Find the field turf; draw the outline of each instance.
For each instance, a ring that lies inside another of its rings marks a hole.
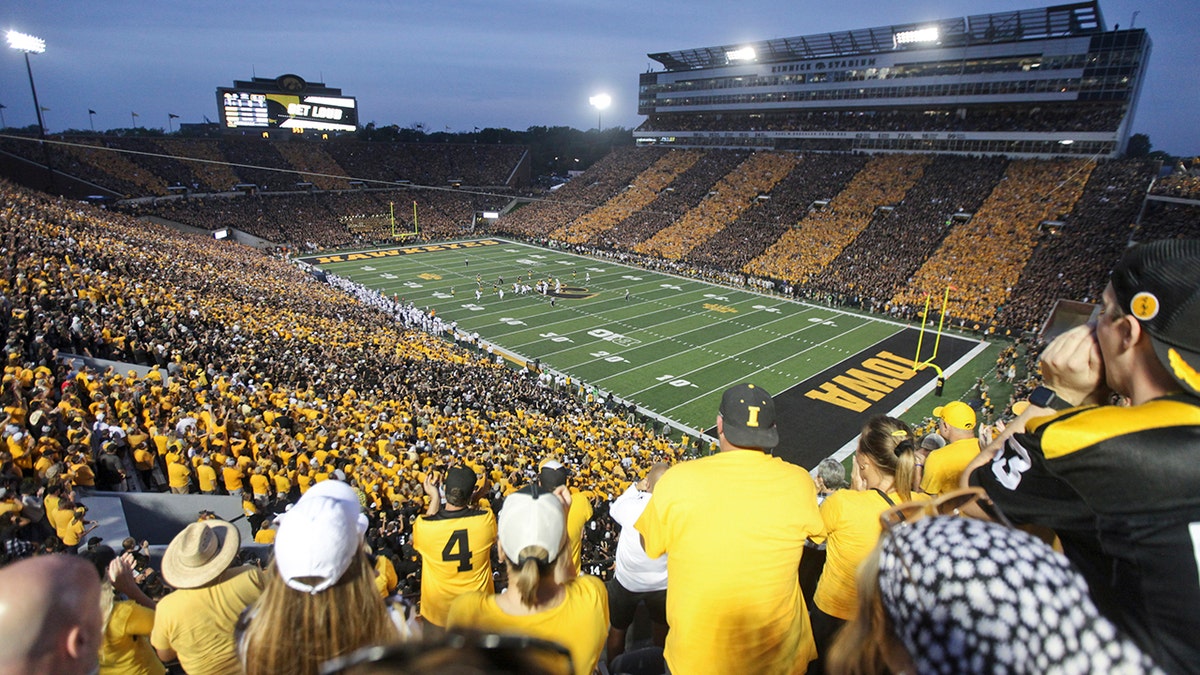
[[[781,435],[780,455],[805,467],[847,446],[870,415],[906,410],[933,389],[934,370],[911,370],[920,332],[912,327],[841,310],[718,285],[499,239],[481,239],[301,258],[319,268],[433,310],[446,322],[457,321],[459,330],[477,333],[519,363],[534,361],[624,401],[634,403],[694,435],[712,429],[722,390],[747,380],[765,388],[776,397]],[[951,373],[984,351],[979,342],[943,334],[935,363]],[[511,291],[518,278],[528,286],[548,278],[562,283],[560,292],[522,294]],[[923,358],[932,354],[934,334],[926,331]]]

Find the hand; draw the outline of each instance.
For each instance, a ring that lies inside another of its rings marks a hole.
[[[979,444],[981,448],[989,446],[993,439],[1000,434],[991,425],[982,425],[979,427],[978,434]]]
[[[560,501],[563,505],[565,510],[569,511],[572,501],[572,495],[568,487],[564,485],[562,485],[554,489],[553,493]]]
[[[860,491],[865,491],[868,487],[865,478],[862,474],[862,472],[857,456],[852,462],[852,469],[850,485],[853,490]]]
[[[439,481],[433,470],[426,474],[426,477],[422,484],[425,493],[432,498],[441,498],[438,489]]]
[[[1057,396],[1072,405],[1095,404],[1103,403],[1111,393],[1105,380],[1103,358],[1092,325],[1088,324],[1073,328],[1054,339],[1043,352],[1040,358],[1041,370],[1045,386],[1053,390]]]

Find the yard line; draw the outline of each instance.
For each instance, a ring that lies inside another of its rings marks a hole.
[[[711,390],[706,394],[698,396],[682,404],[677,405],[661,412],[666,414],[678,408],[695,402],[716,391],[723,391],[727,388],[745,380],[755,374],[770,370],[776,366],[795,357],[824,346],[834,340],[841,339],[867,325],[868,321],[861,321],[857,325],[826,340],[767,365],[759,368],[744,376]],[[711,368],[713,364],[709,364],[708,366],[694,369],[685,375]],[[640,394],[656,387],[661,383],[641,390],[635,393]]]

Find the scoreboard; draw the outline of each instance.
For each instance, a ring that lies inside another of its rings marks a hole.
[[[279,129],[329,131],[356,131],[358,124],[357,102],[355,98],[340,96],[340,90],[332,90],[322,86],[312,87],[295,76],[284,76],[276,79],[256,78],[251,82],[237,82],[235,87],[221,87],[216,89],[222,129],[230,130]],[[316,89],[325,91],[302,91],[306,89]]]

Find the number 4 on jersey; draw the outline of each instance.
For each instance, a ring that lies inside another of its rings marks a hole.
[[[471,554],[468,537],[468,530],[460,529],[452,532],[442,552],[442,560],[446,562],[458,561],[459,565],[456,571],[463,572],[472,571]]]

